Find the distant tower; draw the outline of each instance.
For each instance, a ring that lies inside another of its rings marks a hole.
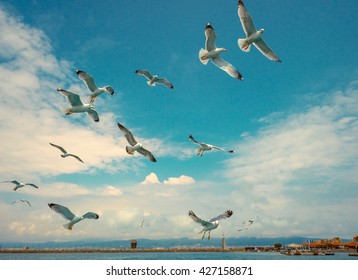
[[[222,234],[222,239],[221,246],[222,250],[227,250],[226,241],[225,236],[224,238],[224,234]]]
[[[137,240],[131,240],[131,247],[132,249],[136,249],[137,245]]]

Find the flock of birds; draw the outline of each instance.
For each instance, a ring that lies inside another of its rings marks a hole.
[[[112,86],[98,87],[92,75],[81,70],[75,70],[78,78],[82,80],[90,92],[89,98],[90,104],[84,104],[78,94],[57,87],[57,91],[66,97],[71,106],[63,110],[66,116],[75,113],[87,113],[95,122],[99,122],[99,116],[94,107],[93,104],[98,96],[105,92],[111,95],[115,92]],[[246,38],[238,39],[238,44],[241,50],[248,52],[252,44],[263,54],[269,59],[278,62],[282,62],[265,42],[262,37],[264,29],[256,30],[252,19],[245,7],[242,0],[238,0],[238,13]],[[215,43],[216,39],[216,34],[211,24],[209,22],[205,28],[205,49],[200,49],[199,54],[199,59],[203,64],[207,64],[209,60],[215,65],[236,79],[242,80],[243,76],[239,72],[233,65],[221,58],[221,53],[226,52],[226,48],[218,48]],[[67,230],[72,230],[73,225],[85,219],[98,219],[99,215],[93,212],[88,212],[82,215],[76,215],[67,207],[52,202],[47,205],[54,211],[58,213],[70,222],[63,225]],[[136,141],[131,131],[122,124],[118,122],[118,128],[123,134],[129,144],[125,149],[128,154],[132,155],[136,152],[144,156],[153,162],[157,161],[153,154],[140,143]],[[203,233],[202,240],[208,231],[208,239],[210,239],[210,232],[219,226],[219,221],[233,216],[233,211],[229,210],[209,220],[205,220],[197,216],[191,209],[187,215],[204,228],[198,233]],[[147,70],[142,69],[134,71],[136,74],[144,76],[147,80],[148,86],[154,86],[161,83],[170,89],[174,89],[173,84],[169,82],[166,78],[162,78],[152,74]],[[192,135],[189,135],[189,140],[199,146],[194,152],[199,156],[203,156],[205,151],[216,150],[232,153],[236,151],[222,148],[218,146],[197,141]],[[52,143],[48,143],[62,152],[61,158],[72,157],[83,163],[83,160],[78,156],[67,152],[63,147]],[[0,182],[3,183],[10,182],[15,184],[14,191],[25,186],[30,186],[37,189],[39,187],[32,183],[21,183],[16,180]],[[247,230],[259,216],[243,222],[244,227],[237,231]],[[31,206],[30,202],[24,199],[18,199],[11,203],[24,202]],[[144,226],[144,219],[140,225],[140,228]]]

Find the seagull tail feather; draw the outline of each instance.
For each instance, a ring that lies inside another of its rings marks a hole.
[[[156,83],[152,83],[151,81],[147,81],[147,84],[150,86],[156,86]]]
[[[207,51],[202,48],[201,48],[199,52],[199,58],[202,64],[203,63],[205,66],[208,62],[208,58],[205,57],[205,55],[209,52]]]
[[[72,230],[72,226],[71,223],[65,223],[67,224],[63,224],[63,226],[65,229]]]
[[[248,52],[250,51],[250,47],[252,45],[247,42],[247,39],[238,39],[238,45],[242,51]]]
[[[71,108],[65,108],[61,110],[63,111],[65,115],[69,115],[72,114]]]

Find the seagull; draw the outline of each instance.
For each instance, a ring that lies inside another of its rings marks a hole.
[[[217,228],[219,224],[219,220],[231,217],[233,213],[233,211],[229,210],[226,211],[220,215],[211,219],[208,221],[202,219],[197,216],[196,215],[193,211],[190,210],[189,213],[189,217],[191,217],[195,222],[200,223],[203,227],[202,231],[198,232],[201,233],[203,232],[202,240],[204,238],[207,231],[208,231],[208,239],[210,239],[210,234],[211,230],[213,230]]]
[[[133,155],[135,151],[136,151],[143,155],[153,162],[156,162],[156,160],[152,153],[142,147],[142,144],[137,142],[130,131],[125,127],[122,124],[118,123],[118,126],[119,128],[123,133],[128,142],[131,146],[126,146],[126,152],[131,155]]]
[[[72,230],[73,225],[79,222],[84,219],[98,219],[99,215],[93,212],[88,212],[82,216],[78,216],[72,213],[67,207],[58,204],[52,203],[48,203],[49,207],[56,212],[63,216],[65,219],[70,220],[70,222],[63,225],[63,227],[69,230]]]
[[[26,202],[31,208],[31,205],[29,201],[24,199],[18,199],[20,200],[16,200],[11,203],[12,204],[19,202]]]
[[[166,85],[168,88],[173,89],[174,87],[167,79],[163,78],[158,78],[158,76],[156,75],[152,75],[148,70],[144,70],[145,69],[141,70],[136,70],[135,73],[141,75],[142,75],[148,79],[147,84],[150,86],[156,86],[158,83]]]
[[[64,153],[60,156],[63,158],[70,156],[74,157],[75,158],[81,162],[84,162],[80,159],[82,158],[80,158],[76,155],[68,153],[63,147],[56,145],[52,143],[48,143],[52,146],[57,148],[63,152]]]
[[[242,51],[249,52],[251,44],[252,44],[264,55],[268,58],[277,62],[282,62],[275,54],[272,50],[265,42],[262,38],[262,35],[265,29],[256,30],[253,21],[251,17],[247,11],[242,0],[238,0],[238,14],[243,28],[246,35],[246,39],[238,39],[238,44]]]
[[[238,231],[247,230],[249,226],[253,224],[254,220],[255,220],[259,217],[257,215],[256,217],[243,222],[242,224],[246,224],[246,226],[238,230]]]
[[[80,79],[84,82],[87,87],[91,92],[90,97],[90,102],[92,103],[94,102],[96,97],[104,92],[106,92],[112,95],[114,95],[114,91],[113,87],[109,86],[101,87],[97,87],[97,86],[92,75],[81,70],[75,70],[76,73]]]
[[[12,180],[10,181],[4,181],[0,183],[10,182],[16,185],[13,189],[15,191],[19,188],[21,188],[27,185],[30,186],[35,187],[33,188],[37,188],[39,187],[32,183],[21,183],[16,180]]]
[[[199,52],[199,58],[201,62],[205,65],[207,64],[209,59],[211,59],[212,63],[236,79],[243,80],[243,77],[234,66],[220,57],[220,53],[228,51],[224,48],[217,48],[215,44],[216,34],[212,26],[208,22],[205,29],[205,34],[206,38],[205,47],[206,49],[201,48]]]
[[[94,110],[94,106],[90,104],[83,104],[80,99],[79,95],[76,94],[60,88],[56,90],[67,97],[72,107],[64,109],[64,114],[69,115],[73,113],[78,113],[87,112],[87,113],[95,122],[99,122],[99,118],[98,113]]]
[[[141,227],[145,226],[144,225],[144,220],[143,219],[141,223],[140,226]]]
[[[192,135],[189,135],[189,140],[190,140],[194,143],[199,145],[200,147],[195,150],[195,151],[198,156],[202,156],[204,152],[204,151],[208,151],[214,149],[219,150],[230,153],[234,153],[236,151],[232,150],[227,150],[220,147],[209,144],[204,143],[196,141]]]

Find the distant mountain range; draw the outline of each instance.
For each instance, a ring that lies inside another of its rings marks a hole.
[[[115,240],[111,241],[89,240],[77,240],[79,241],[57,242],[0,242],[0,248],[24,248],[26,247],[36,249],[42,249],[46,248],[50,249],[65,248],[130,248],[131,244],[131,240]],[[152,239],[136,239],[137,243],[137,248],[169,248],[192,247],[221,247],[222,238],[202,239],[177,238],[175,239],[160,239],[156,240]],[[310,241],[318,240],[321,238],[291,237],[277,237],[273,238],[255,237],[243,237],[239,238],[226,238],[226,245],[229,247],[246,247],[269,246],[274,246],[274,244],[279,243],[285,245],[292,243],[296,243],[300,244]]]

